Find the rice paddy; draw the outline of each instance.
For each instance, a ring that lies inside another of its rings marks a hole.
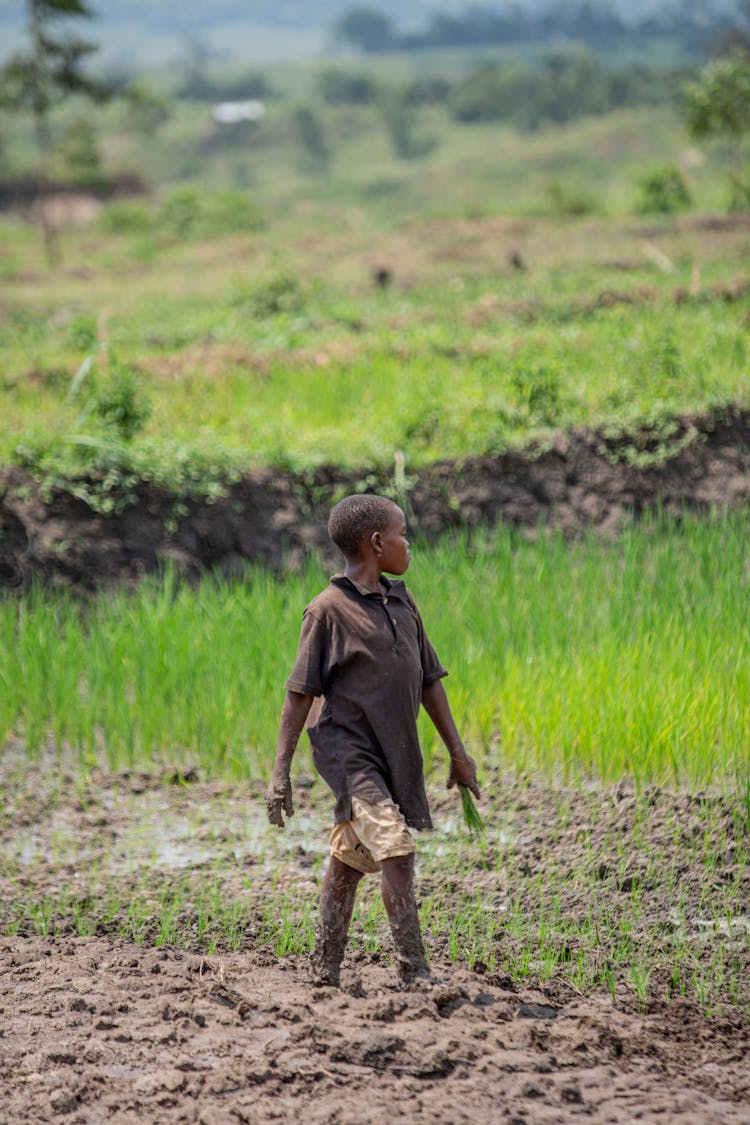
[[[750,746],[750,610],[742,592],[748,580],[748,516],[738,513],[676,522],[658,518],[632,527],[613,543],[589,538],[573,543],[547,533],[531,544],[509,530],[453,538],[417,548],[409,579],[435,646],[451,673],[446,683],[458,724],[481,768],[506,768],[567,778],[632,779],[639,788],[651,782],[704,787],[747,786]],[[176,768],[202,767],[210,776],[265,777],[270,773],[284,682],[293,661],[302,608],[327,580],[322,568],[312,561],[303,572],[279,577],[258,568],[239,582],[206,581],[196,590],[171,578],[84,602],[38,588],[19,601],[0,602],[0,741],[21,738],[31,756],[50,746],[69,750],[84,766],[103,760],[113,769],[172,765]],[[422,716],[422,736],[428,772],[442,764],[435,735]]]

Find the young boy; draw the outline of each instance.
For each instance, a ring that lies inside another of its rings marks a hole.
[[[414,884],[414,842],[409,830],[432,828],[417,732],[417,717],[421,701],[450,753],[449,787],[463,785],[479,796],[475,766],[462,745],[441,680],[447,674],[425,634],[419,613],[403,582],[386,579],[383,574],[404,575],[411,561],[403,511],[390,499],[369,494],[348,496],[334,507],[328,525],[329,535],[345,556],[345,573],[332,578],[329,586],[305,608],[297,659],[286,686],[273,776],[266,797],[269,821],[280,828],[293,811],[289,766],[315,697],[323,697],[322,707],[308,727],[314,764],[336,797],[330,859],[321,890],[319,922],[312,956],[313,980],[337,987],[357,886],[363,874],[381,872],[383,898],[394,941],[400,977],[407,984],[430,977],[420,931]]]

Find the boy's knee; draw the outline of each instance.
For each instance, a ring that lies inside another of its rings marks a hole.
[[[412,854],[387,858],[382,861],[382,878],[385,885],[395,891],[403,893],[409,889],[413,883],[414,867],[414,856],[412,852]]]
[[[384,874],[386,871],[401,872],[409,872],[413,870],[414,866],[414,852],[408,854],[389,857],[382,860],[382,867]]]

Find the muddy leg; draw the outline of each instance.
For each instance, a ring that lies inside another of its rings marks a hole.
[[[362,877],[361,873],[332,856],[325,874],[321,890],[319,920],[316,932],[314,949],[311,955],[312,982],[324,985],[338,986],[340,982],[340,968],[343,957],[358,883]]]
[[[406,984],[421,978],[429,978],[430,974],[422,940],[414,886],[414,854],[385,859],[382,864],[382,894],[395,945],[399,975]]]

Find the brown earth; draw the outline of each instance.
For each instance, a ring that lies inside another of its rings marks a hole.
[[[19,743],[0,762],[0,931],[0,986],[0,1119],[25,1125],[61,1119],[79,1125],[102,1122],[264,1122],[278,1120],[366,1125],[397,1120],[420,1123],[672,1122],[750,1122],[749,945],[745,937],[748,878],[746,824],[732,798],[651,789],[639,796],[629,784],[567,787],[515,777],[487,777],[482,807],[488,826],[488,849],[482,853],[457,822],[456,794],[431,791],[438,830],[419,841],[418,889],[426,915],[435,890],[448,896],[449,914],[479,890],[489,916],[500,919],[494,964],[451,955],[445,923],[437,921],[427,933],[432,969],[443,981],[428,991],[404,990],[387,960],[388,938],[381,925],[374,950],[365,943],[368,902],[377,896],[376,879],[364,885],[339,990],[309,986],[304,956],[276,957],[262,917],[269,901],[275,918],[314,903],[318,892],[328,811],[319,783],[300,775],[295,786],[298,811],[283,834],[263,824],[261,780],[246,785],[128,771],[78,773],[52,753],[30,764]],[[554,895],[562,894],[563,920],[584,920],[601,909],[633,920],[636,951],[650,940],[653,969],[645,1003],[639,1005],[622,962],[612,994],[600,984],[581,991],[568,974],[579,954],[574,946],[550,977],[509,975],[516,941],[508,906],[517,902],[529,931],[519,940],[538,945],[541,903]],[[709,1016],[690,994],[667,989],[675,933],[681,930],[692,945],[695,969],[722,961],[735,970],[735,1005],[729,998],[729,976],[717,978],[720,993]],[[244,926],[234,952],[221,945],[208,955],[211,932],[196,929],[199,894],[213,887],[224,904],[239,903]],[[156,948],[165,895],[183,886],[177,941]],[[122,937],[140,901],[148,923],[138,942]],[[77,936],[76,905],[90,905],[91,936]],[[40,935],[40,906],[55,903]],[[642,907],[632,911],[633,889],[640,887]],[[550,881],[540,901],[539,880]]]
[[[0,470],[0,587],[24,589],[35,576],[56,583],[93,588],[115,581],[131,581],[170,564],[190,578],[215,568],[226,575],[240,574],[247,562],[258,561],[275,566],[296,566],[310,549],[327,552],[326,522],[332,499],[353,490],[394,491],[392,477],[384,470],[349,471],[324,466],[303,475],[258,468],[227,488],[226,496],[214,501],[176,497],[148,483],[137,484],[120,514],[103,516],[68,491],[56,489],[45,503],[35,482],[19,469]],[[436,464],[409,476],[407,497],[411,525],[422,535],[433,536],[448,529],[503,522],[528,529],[552,524],[571,534],[591,526],[611,533],[656,505],[671,513],[738,506],[750,497],[750,411],[729,407],[708,415],[675,419],[670,427],[621,437],[581,428],[559,435],[543,448]]]
[[[308,987],[297,963],[255,954],[233,954],[211,961],[173,949],[146,950],[113,938],[0,939],[3,1120],[31,1125],[60,1119],[75,1123],[146,1121],[218,1123],[284,1121],[350,1125],[396,1121],[466,1123],[683,1121],[697,1123],[750,1121],[750,1032],[730,1018],[706,1020],[690,1004],[676,1001],[658,1014],[642,1016],[615,1011],[608,1000],[582,998],[571,993],[552,1005],[547,995],[510,990],[502,981],[441,964],[448,982],[426,994],[397,988],[388,969],[370,965],[361,976],[349,972],[343,991]]]

